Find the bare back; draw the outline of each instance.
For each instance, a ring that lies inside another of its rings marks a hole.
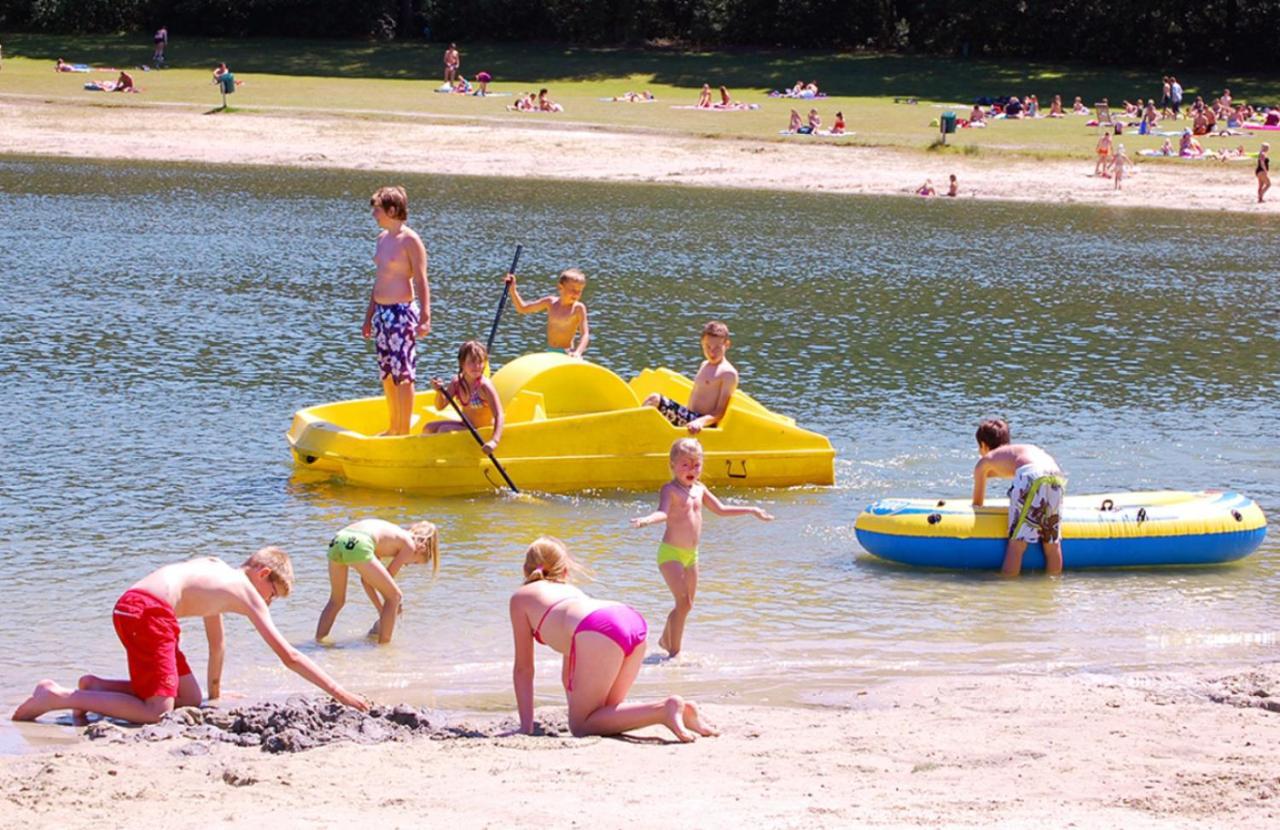
[[[177,617],[205,617],[226,613],[249,614],[250,607],[255,603],[265,609],[265,604],[255,590],[244,571],[213,557],[204,557],[184,562],[163,566],[130,587],[144,592],[171,604]]]
[[[358,521],[348,526],[346,530],[365,534],[373,539],[375,546],[375,555],[381,559],[391,559],[395,557],[407,546],[412,549],[414,545],[413,537],[408,531],[401,527],[385,520],[371,518]]]
[[[570,652],[573,636],[579,623],[587,616],[600,608],[619,605],[615,602],[593,599],[574,586],[561,583],[542,580],[520,587],[512,596],[512,606],[527,623],[530,632],[537,632],[542,642],[565,656]]]

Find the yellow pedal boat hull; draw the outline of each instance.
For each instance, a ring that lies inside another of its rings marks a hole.
[[[669,480],[668,452],[673,441],[689,434],[640,401],[655,392],[686,402],[693,383],[668,369],[646,369],[629,383],[597,364],[554,353],[536,353],[523,356],[502,367],[492,378],[505,407],[506,423],[496,457],[520,489],[566,493],[597,488],[649,489]],[[437,420],[457,420],[451,411],[435,411],[433,390],[415,396],[413,423],[409,436],[381,437],[389,424],[385,400],[382,396],[323,404],[297,411],[287,435],[298,468],[326,472],[359,486],[445,494],[484,492],[505,487],[500,475],[466,430],[433,435],[421,435],[424,424]],[[792,418],[773,413],[739,389],[720,425],[698,435],[705,452],[703,480],[710,485],[764,486],[829,485],[834,481],[834,450],[826,437],[798,427]],[[486,440],[493,431],[487,426],[479,431]]]

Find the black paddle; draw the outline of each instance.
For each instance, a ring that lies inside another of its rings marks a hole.
[[[496,333],[510,290],[510,283],[506,283],[492,324],[491,329],[486,346],[486,352],[491,354]],[[512,263],[508,273],[515,274],[519,259],[523,248],[522,244],[517,244]]]
[[[434,379],[434,383],[439,384],[439,390],[467,428],[477,443],[483,450],[485,442],[473,425],[460,408],[448,390],[446,385],[438,379]],[[520,492],[498,460],[491,451],[486,451],[489,458],[513,492],[519,494]],[[517,252],[518,259],[520,249],[518,245]]]

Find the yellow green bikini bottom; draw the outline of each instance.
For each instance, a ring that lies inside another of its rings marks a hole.
[[[662,542],[659,546],[657,556],[657,562],[659,566],[672,561],[680,562],[684,568],[696,567],[698,560],[698,550],[694,548],[685,548]]]

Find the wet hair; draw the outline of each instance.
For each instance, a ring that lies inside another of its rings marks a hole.
[[[983,421],[976,431],[976,439],[990,450],[1006,445],[1010,443],[1010,430],[1008,425],[1004,420],[996,418]]]
[[[702,330],[702,336],[713,336],[726,338],[730,337],[729,327],[723,322],[712,320],[705,324]]]
[[[669,452],[669,460],[673,465],[679,457],[696,457],[700,460],[703,456],[703,449],[700,443],[696,438],[686,437],[675,440],[672,445]]]
[[[437,575],[439,566],[438,529],[434,524],[428,521],[421,521],[411,525],[408,529],[413,539],[415,555],[424,564],[431,564],[433,577]]]
[[[563,284],[567,282],[573,282],[585,285],[586,281],[586,276],[579,268],[568,268],[561,272],[558,279],[558,284]]]
[[[247,558],[241,567],[247,570],[255,570],[263,567],[270,569],[269,578],[276,587],[278,596],[287,597],[291,592],[294,579],[292,564],[289,555],[279,547],[269,546],[260,549]]]
[[[400,186],[387,186],[378,189],[372,196],[370,200],[371,206],[380,206],[390,217],[403,221],[407,221],[407,195],[405,189]]]
[[[457,356],[460,373],[469,358],[474,357],[478,358],[482,363],[486,362],[488,356],[486,347],[481,342],[474,340],[469,340],[460,345]]]
[[[564,542],[553,536],[543,536],[534,540],[527,549],[523,569],[526,584],[542,580],[561,583],[570,583],[575,575],[589,575],[586,569],[576,563],[571,557]]]

